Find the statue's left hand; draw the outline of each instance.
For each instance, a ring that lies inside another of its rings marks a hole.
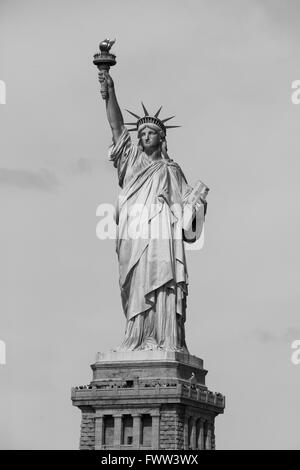
[[[203,199],[199,198],[201,199],[197,201],[196,202],[194,206],[194,212],[197,212],[200,208],[200,207],[204,206],[204,215],[206,214],[207,206],[207,201]]]

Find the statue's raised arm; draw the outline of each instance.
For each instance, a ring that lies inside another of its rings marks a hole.
[[[121,135],[124,126],[124,122],[122,114],[116,97],[114,83],[112,78],[106,70],[101,70],[98,75],[101,85],[105,84],[107,91],[105,100],[106,104],[107,117],[112,131],[114,143],[116,143]]]

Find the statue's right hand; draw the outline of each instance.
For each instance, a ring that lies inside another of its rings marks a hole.
[[[106,82],[108,87],[110,88],[114,87],[114,83],[112,78],[106,70],[103,70],[98,73],[98,77],[99,81],[101,84]]]

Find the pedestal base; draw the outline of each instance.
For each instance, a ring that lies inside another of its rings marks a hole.
[[[96,362],[91,367],[93,371],[93,383],[110,380],[115,380],[121,382],[129,380],[140,380],[145,379],[149,381],[161,379],[170,380],[172,379],[177,380],[189,381],[194,371],[196,378],[196,382],[205,386],[205,376],[207,372],[203,367],[203,360],[198,357],[178,352],[155,350],[137,351],[97,353],[96,358]]]
[[[82,410],[82,419],[80,449],[211,449],[215,447],[214,426],[214,418],[224,411],[225,399],[223,395],[209,391],[205,384],[206,371],[203,367],[203,361],[197,357],[181,353],[155,350],[151,351],[97,353],[96,363],[91,366],[93,373],[93,378],[90,384],[72,388],[72,403]]]

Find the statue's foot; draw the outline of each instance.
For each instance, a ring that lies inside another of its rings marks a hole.
[[[144,351],[149,351],[162,350],[162,348],[161,348],[157,345],[146,345],[138,349]]]
[[[152,343],[148,342],[139,346],[134,347],[130,347],[120,346],[116,348],[111,350],[113,352],[125,352],[144,351],[155,350],[159,350],[163,349],[156,344],[158,343]]]
[[[172,352],[178,352],[186,354],[189,354],[189,352],[187,348],[186,347],[168,346],[162,346],[158,348],[160,349],[160,350]]]
[[[122,345],[120,346],[119,346],[111,350],[113,352],[118,352],[116,353],[122,352],[126,352],[131,351],[134,349],[130,349],[130,348],[123,345]]]
[[[141,345],[141,346],[136,349],[146,351],[153,350],[160,350],[162,349],[157,343],[155,339],[151,338],[147,338]]]

